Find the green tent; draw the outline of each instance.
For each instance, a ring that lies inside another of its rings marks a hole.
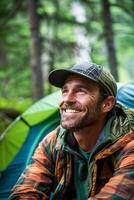
[[[14,121],[3,133],[0,138],[0,199],[7,199],[9,195],[10,190],[15,183],[26,166],[30,160],[35,149],[38,144],[42,138],[59,124],[59,120],[60,118],[58,108],[58,103],[60,92],[58,91],[44,98],[32,106],[25,112]]]

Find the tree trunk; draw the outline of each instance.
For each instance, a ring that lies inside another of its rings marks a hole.
[[[117,67],[117,61],[115,48],[114,41],[114,33],[112,27],[112,18],[110,10],[110,5],[109,0],[102,0],[103,11],[102,13],[104,25],[104,31],[106,42],[106,44],[108,52],[108,58],[111,72],[114,77],[115,77],[116,81],[119,81]]]
[[[44,96],[43,79],[41,61],[41,55],[42,51],[41,44],[40,29],[39,31],[40,25],[40,21],[39,16],[37,12],[39,1],[40,0],[28,0],[28,10],[30,23],[31,37],[31,45],[30,49],[31,57],[30,63],[31,69],[32,89],[32,97],[35,102],[37,100]]]

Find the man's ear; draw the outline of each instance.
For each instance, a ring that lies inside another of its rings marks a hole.
[[[109,112],[111,109],[112,111],[112,109],[114,106],[116,102],[116,100],[114,96],[108,96],[103,102],[102,107],[102,111],[105,113]]]

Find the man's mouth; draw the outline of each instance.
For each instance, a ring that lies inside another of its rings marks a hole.
[[[63,110],[67,113],[77,113],[81,111],[79,110],[69,109],[65,109]]]

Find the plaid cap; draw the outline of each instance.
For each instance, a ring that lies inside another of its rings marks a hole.
[[[65,82],[69,75],[74,74],[80,75],[81,76],[90,80],[92,80],[98,83],[104,90],[107,94],[107,95],[116,96],[117,90],[117,86],[116,82],[114,78],[111,74],[111,73],[107,71],[101,66],[94,63],[84,62],[79,64],[74,65],[71,69],[57,69],[52,71],[49,75],[49,82],[53,85],[57,87],[62,88]]]

